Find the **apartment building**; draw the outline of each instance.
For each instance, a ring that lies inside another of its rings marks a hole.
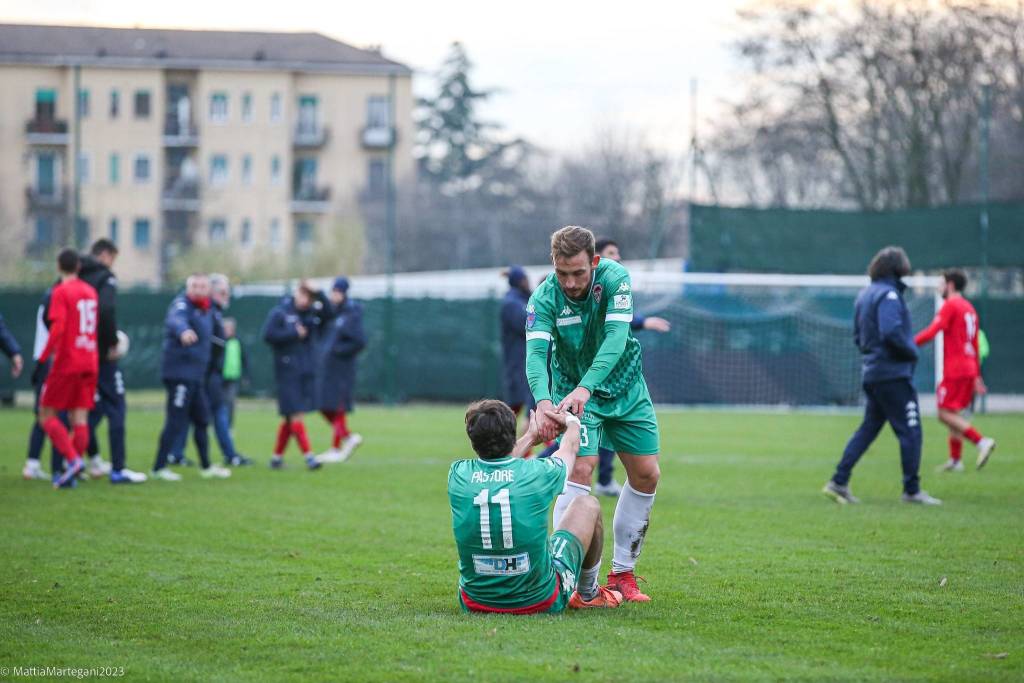
[[[0,25],[0,266],[45,255],[61,244],[84,245],[101,236],[111,237],[121,248],[117,274],[126,284],[159,284],[171,260],[185,249],[227,244],[243,262],[250,254],[309,249],[323,231],[339,229],[339,216],[356,216],[361,206],[382,199],[390,177],[397,183],[414,172],[411,70],[373,50],[356,48],[319,34]]]

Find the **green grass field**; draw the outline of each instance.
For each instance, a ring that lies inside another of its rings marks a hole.
[[[30,414],[22,410],[0,410],[0,510],[4,559],[0,560],[0,679],[14,678],[13,667],[123,667],[129,680],[547,681],[793,680],[1021,680],[1024,676],[1024,465],[1019,455],[1024,436],[1024,416],[981,417],[979,426],[1002,443],[984,472],[939,476],[932,471],[945,457],[945,438],[934,418],[926,418],[924,488],[947,502],[939,509],[900,504],[898,455],[893,437],[887,433],[859,466],[852,485],[864,504],[842,509],[819,494],[857,417],[846,415],[662,412],[662,481],[641,565],[653,603],[606,611],[532,617],[466,616],[457,609],[455,557],[445,490],[448,462],[468,454],[458,407],[363,408],[351,420],[367,440],[353,461],[309,474],[292,449],[289,470],[273,473],[265,465],[277,420],[268,403],[242,409],[235,429],[242,450],[261,461],[226,481],[204,481],[191,469],[183,482],[116,488],[101,480],[62,492],[19,478]],[[162,418],[156,410],[136,410],[129,415],[129,466],[148,472]],[[326,445],[327,427],[311,416],[312,436],[318,446]],[[614,501],[605,500],[608,521]]]

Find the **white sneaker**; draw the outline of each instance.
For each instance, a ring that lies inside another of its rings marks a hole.
[[[984,437],[977,443],[978,454],[976,468],[978,471],[985,465],[992,454],[996,446],[996,443],[994,439],[989,437]]]
[[[962,461],[950,459],[938,468],[937,471],[944,472],[964,472],[964,467]]]
[[[352,433],[343,440],[339,454],[340,458],[337,462],[344,462],[348,460],[356,449],[363,441],[363,437],[357,433]]]
[[[209,479],[213,478],[224,479],[229,478],[232,474],[231,470],[218,465],[211,465],[210,467],[200,470],[200,476],[205,479]]]
[[[154,480],[159,480],[171,482],[182,481],[182,476],[166,467],[152,471],[151,476]]]
[[[22,471],[22,475],[25,480],[35,480],[50,481],[50,475],[42,469],[40,462],[37,460],[27,459]]]
[[[98,478],[109,475],[111,471],[111,467],[110,463],[104,460],[99,454],[90,458],[87,471],[89,476],[92,478]]]
[[[915,494],[911,495],[904,493],[902,496],[902,502],[917,504],[932,506],[941,505],[942,501],[929,495],[926,491],[921,490]]]
[[[617,497],[620,495],[622,488],[620,484],[613,479],[607,486],[599,483],[594,486],[593,490],[596,495],[599,495],[611,497]]]
[[[340,450],[332,448],[317,456],[316,457],[318,462],[326,464],[342,462],[342,454]]]
[[[110,482],[114,484],[119,484],[123,483],[132,484],[137,484],[146,482],[148,478],[144,473],[136,472],[123,467],[120,471],[112,471],[110,475]]]

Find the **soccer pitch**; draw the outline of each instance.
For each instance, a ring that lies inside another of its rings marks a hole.
[[[445,489],[449,461],[470,455],[459,407],[360,408],[350,422],[367,439],[351,462],[307,473],[292,444],[285,472],[270,471],[266,464],[277,421],[270,404],[250,404],[238,412],[236,434],[241,451],[258,459],[258,466],[237,470],[228,481],[202,481],[195,470],[183,470],[186,481],[117,488],[102,480],[61,492],[19,477],[31,415],[26,410],[0,410],[0,514],[3,518],[0,592],[0,679],[14,678],[14,667],[123,667],[128,680],[579,681],[754,680],[1020,680],[1024,675],[1024,465],[1019,456],[1024,416],[981,416],[977,425],[1001,444],[985,471],[941,476],[932,472],[946,457],[946,437],[934,418],[926,418],[923,487],[947,503],[933,510],[899,503],[899,462],[895,440],[888,430],[860,463],[851,485],[863,504],[840,508],[819,493],[858,417],[851,415],[769,414],[662,410],[663,475],[639,571],[654,602],[610,610],[527,617],[465,615],[457,608],[455,555]],[[149,471],[163,415],[158,410],[132,410],[128,422],[129,468]],[[309,416],[313,444],[322,450],[329,436],[322,419]],[[605,499],[606,565],[610,557],[611,500]]]

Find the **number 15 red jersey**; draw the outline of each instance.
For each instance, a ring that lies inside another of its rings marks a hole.
[[[46,361],[52,354],[53,362],[50,373],[54,375],[73,373],[98,373],[97,321],[98,309],[98,298],[94,288],[76,277],[66,280],[53,288],[51,295],[48,317],[51,324],[47,344],[40,357],[40,361]]]

